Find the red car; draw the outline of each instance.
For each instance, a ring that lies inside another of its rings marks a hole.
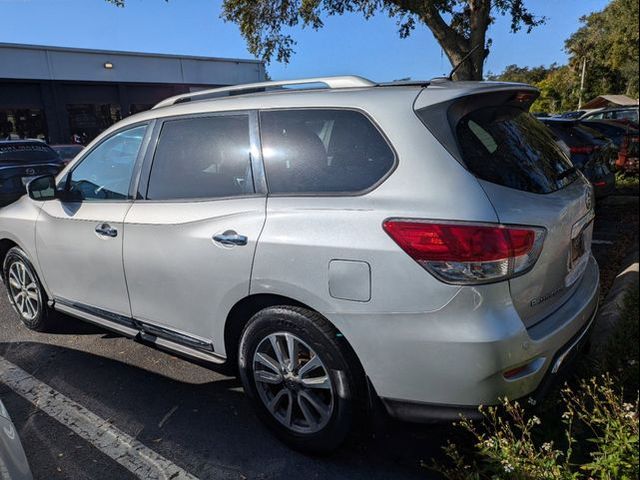
[[[639,141],[639,133],[638,126],[630,122],[623,122],[611,120],[587,120],[582,123],[599,132],[613,142],[618,149],[618,154],[615,160],[615,169],[630,173],[638,173]]]

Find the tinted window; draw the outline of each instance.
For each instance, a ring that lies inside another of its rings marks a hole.
[[[19,163],[42,162],[46,162],[59,159],[57,153],[48,146],[43,143],[37,142],[22,142],[0,143],[0,162],[14,162]]]
[[[150,175],[147,198],[157,200],[227,197],[255,193],[250,162],[250,148],[248,116],[244,115],[217,116],[193,118],[167,121],[162,128]]]
[[[618,119],[624,119],[636,122],[638,122],[638,110],[622,110],[616,112],[613,118]]]
[[[463,117],[457,125],[456,132],[464,161],[470,171],[483,180],[516,189],[538,193],[546,193],[551,192],[571,183],[576,177],[576,173],[564,173],[573,167],[546,127],[527,112],[516,107],[500,106],[480,109]]]
[[[71,192],[80,200],[118,200],[128,198],[129,188],[133,170],[145,132],[146,126],[141,126],[120,132],[104,141],[84,158],[71,174],[70,187]]]
[[[270,111],[261,113],[261,129],[264,159],[269,192],[278,194],[305,193],[357,192],[371,187],[384,177],[394,166],[394,154],[380,133],[365,116],[358,112],[342,110],[293,110],[289,111]]]

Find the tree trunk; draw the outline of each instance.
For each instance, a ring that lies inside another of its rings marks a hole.
[[[478,46],[471,56],[462,63],[454,75],[454,80],[482,80],[484,61],[486,57],[485,45],[486,41],[486,34],[490,21],[491,0],[469,0],[470,16],[470,38],[467,38],[447,24],[433,5],[436,2],[428,2],[420,17],[432,32],[444,51],[453,67],[459,64],[470,51]]]

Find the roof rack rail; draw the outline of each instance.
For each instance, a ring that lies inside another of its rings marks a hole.
[[[155,105],[152,109],[156,109],[194,100],[201,100],[218,97],[224,94],[231,95],[238,95],[252,93],[289,86],[319,84],[324,84],[329,89],[345,88],[372,87],[377,84],[361,76],[334,76],[330,77],[321,77],[282,81],[273,81],[236,85],[205,90],[174,96],[164,100]]]

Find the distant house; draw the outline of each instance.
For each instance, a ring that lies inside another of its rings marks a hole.
[[[582,108],[587,110],[591,109],[619,107],[636,106],[639,104],[638,99],[634,99],[624,95],[601,95],[582,105]]]

